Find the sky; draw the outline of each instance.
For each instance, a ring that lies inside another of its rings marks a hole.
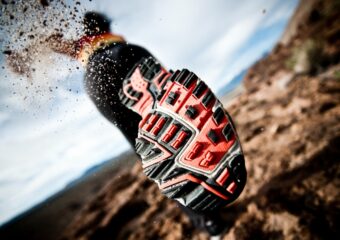
[[[78,63],[51,52],[42,57],[40,63],[35,63],[37,71],[33,73],[32,79],[26,79],[10,72],[5,64],[5,56],[0,53],[0,65],[5,67],[0,70],[0,225],[44,200],[64,188],[67,184],[81,176],[86,170],[129,149],[129,145],[117,129],[98,113],[95,107],[84,92],[82,81],[84,73]],[[275,0],[242,1],[220,0],[211,1],[205,0],[152,0],[146,1],[130,0],[94,0],[82,6],[86,9],[103,12],[114,19],[111,26],[115,32],[121,34],[130,42],[143,46],[153,53],[167,68],[176,69],[186,68],[192,70],[214,90],[218,91],[242,71],[246,69],[275,45],[282,34],[284,29],[298,2],[294,0],[283,1]]]

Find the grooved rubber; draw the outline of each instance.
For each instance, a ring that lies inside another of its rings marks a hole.
[[[171,73],[162,68],[154,59],[148,58],[141,61],[129,74],[123,83],[123,88],[119,94],[121,100],[124,105],[141,115],[142,119],[139,125],[139,132],[136,141],[136,152],[142,157],[143,170],[148,177],[158,183],[160,189],[166,196],[177,200],[184,205],[196,211],[212,211],[231,203],[240,195],[246,182],[246,172],[243,154],[233,123],[221,104],[206,84],[193,73],[185,69]]]

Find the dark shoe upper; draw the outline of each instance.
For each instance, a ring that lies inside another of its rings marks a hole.
[[[128,73],[142,58],[152,56],[148,51],[141,47],[135,45],[124,43],[113,43],[105,47],[97,50],[90,57],[86,68],[85,85],[86,90],[91,99],[95,104],[99,111],[110,121],[120,128],[122,132],[132,145],[134,145],[138,130],[138,124],[140,120],[140,116],[122,105],[118,96],[118,92],[122,87],[123,81]]]

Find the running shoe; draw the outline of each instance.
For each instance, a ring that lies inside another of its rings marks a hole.
[[[153,58],[142,59],[132,70],[123,82],[123,87],[119,93],[120,100],[125,106],[139,114],[142,118],[139,124],[138,136],[135,148],[137,153],[141,156],[144,173],[151,179],[156,182],[163,194],[198,212],[214,211],[231,203],[241,194],[246,182],[246,171],[243,152],[233,123],[231,118],[215,95],[203,81],[193,73],[187,70],[168,71],[164,68]]]

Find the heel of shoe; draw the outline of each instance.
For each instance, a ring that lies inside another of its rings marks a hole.
[[[123,82],[123,88],[119,92],[119,97],[123,105],[134,111],[143,117],[151,109],[157,99],[158,95],[162,92],[163,87],[166,80],[170,75],[154,58],[148,57],[150,58],[143,59],[131,70],[127,77]]]

